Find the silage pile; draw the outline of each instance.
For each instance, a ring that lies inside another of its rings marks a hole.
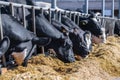
[[[41,54],[37,56],[33,56],[29,62],[28,66],[26,67],[19,66],[19,67],[12,69],[8,70],[8,72],[1,76],[0,75],[0,80],[112,80],[113,76],[120,77],[120,37],[109,37],[107,43],[105,44],[100,44],[98,45],[94,44],[93,46],[93,50],[89,57],[86,59],[82,59],[73,63],[64,63],[55,57],[46,57],[42,54]]]

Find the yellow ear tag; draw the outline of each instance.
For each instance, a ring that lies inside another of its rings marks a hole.
[[[66,30],[64,29],[62,29],[62,32],[66,32]]]
[[[82,25],[86,25],[85,21],[84,23],[83,21]]]

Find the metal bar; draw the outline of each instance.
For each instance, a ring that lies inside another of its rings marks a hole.
[[[42,53],[45,54],[44,47],[43,45],[41,48]],[[43,10],[44,9],[40,8],[40,12],[43,16]],[[37,35],[37,34],[36,33],[36,35]]]
[[[75,20],[76,22],[75,18],[76,20],[76,16],[77,15],[73,14],[73,20],[76,24]]]
[[[11,3],[10,2],[0,1],[0,5],[4,5],[9,6]],[[24,4],[13,3],[12,2],[13,6],[21,8],[23,5]],[[66,11],[66,13],[69,13],[70,11],[59,9],[56,9],[59,11],[60,10],[62,14],[63,13],[65,12],[63,11]],[[33,7],[33,6],[28,5],[24,5],[25,8],[30,9]],[[73,13],[78,14],[76,13],[82,14],[89,15],[87,14],[74,11],[70,12]],[[34,9],[39,10],[41,8],[38,6],[34,6],[34,8]],[[49,8],[44,8],[42,9],[47,11],[48,9]],[[55,9],[52,8],[49,10],[54,11],[55,11]]]
[[[85,1],[85,13],[89,14],[88,13],[88,5],[89,7],[88,2],[90,1],[86,0]]]
[[[56,11],[55,10],[52,14],[53,16],[54,21],[56,18]]]
[[[58,12],[59,15],[58,19],[60,23],[61,21],[61,11]]]
[[[105,14],[105,12],[104,14],[105,10],[105,0],[102,0],[102,15],[104,18]]]
[[[22,4],[10,2],[0,1],[0,5],[4,5],[9,6],[11,4],[16,7],[20,8],[24,5],[25,8],[30,9],[33,7],[33,6]],[[35,9],[38,10],[41,8],[38,6],[34,6]],[[48,10],[48,8],[44,8],[44,10]],[[53,11],[56,9],[51,9]]]
[[[119,20],[120,18],[120,0],[119,1]]]
[[[26,29],[26,23],[25,12],[25,8],[23,4],[22,8],[22,12],[23,18],[22,17],[23,23],[23,25]]]
[[[112,0],[112,16],[114,19],[114,0]]]
[[[66,11],[64,11],[64,15],[66,15]]]
[[[35,35],[36,33],[36,28],[35,15],[35,7],[33,5],[32,10],[32,19],[33,25],[32,23],[33,27],[33,31]],[[35,45],[35,53],[34,53],[36,56],[37,52],[37,45]]]
[[[1,8],[0,10],[0,40],[4,39],[3,38],[3,29],[2,25],[1,12]],[[2,62],[4,67],[6,67],[6,62],[5,55],[3,55],[2,58]]]
[[[51,24],[51,9],[48,9],[49,15],[49,21]]]
[[[52,8],[56,9],[57,3],[56,5],[57,1],[58,0],[50,0],[52,1],[51,4],[52,4],[51,7]]]
[[[14,16],[14,8],[13,3],[10,3],[10,5],[11,15]]]
[[[36,30],[35,17],[35,9],[33,5],[32,10],[32,19],[33,25],[32,23],[33,27],[33,31],[35,35],[36,34]]]
[[[51,0],[51,8],[56,9],[56,0]],[[56,12],[52,11],[52,18],[56,19],[55,18],[55,13]]]
[[[79,16],[81,15],[77,14],[77,24],[79,27],[79,18],[80,20]]]
[[[43,16],[43,10],[44,9],[40,8],[40,12]]]
[[[70,10],[69,15],[70,20],[71,19],[71,15],[72,15]]]

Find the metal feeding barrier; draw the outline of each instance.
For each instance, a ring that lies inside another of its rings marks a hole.
[[[22,10],[22,18],[23,16],[22,21],[23,25],[26,29],[26,20],[25,16],[26,18],[25,13],[26,15],[25,9],[32,9],[32,17],[33,21],[32,26],[33,31],[37,36],[36,31],[35,16],[35,10],[40,10],[40,11],[42,15],[44,11],[48,11],[49,17],[49,21],[51,24],[51,18],[59,20],[61,23],[61,16],[62,14],[66,15],[71,19],[73,15],[73,20],[78,26],[79,24],[79,16],[89,16],[89,14],[82,13],[74,11],[70,11],[57,8],[58,9],[48,8],[50,9],[46,8],[42,8],[38,6],[33,6],[22,4],[15,3],[9,2],[0,1],[0,5],[3,6],[10,6],[11,10],[11,15],[14,16],[14,8],[21,8]],[[2,23],[2,21],[0,16],[0,35],[1,35],[0,39],[2,40],[3,38],[3,34]],[[113,19],[115,18],[105,17],[100,16],[97,18],[106,19]],[[5,63],[6,65],[5,58],[3,55],[3,60],[2,58],[4,66],[6,66]],[[42,53],[44,53],[44,47],[42,47]],[[118,20],[117,18],[116,20]]]

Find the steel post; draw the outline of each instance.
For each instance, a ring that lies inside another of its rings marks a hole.
[[[89,3],[88,5],[89,0],[85,0],[85,13],[89,14],[88,13],[88,9]]]
[[[114,0],[112,0],[112,16],[114,19]]]
[[[102,0],[102,15],[104,18],[105,14],[105,0]]]

